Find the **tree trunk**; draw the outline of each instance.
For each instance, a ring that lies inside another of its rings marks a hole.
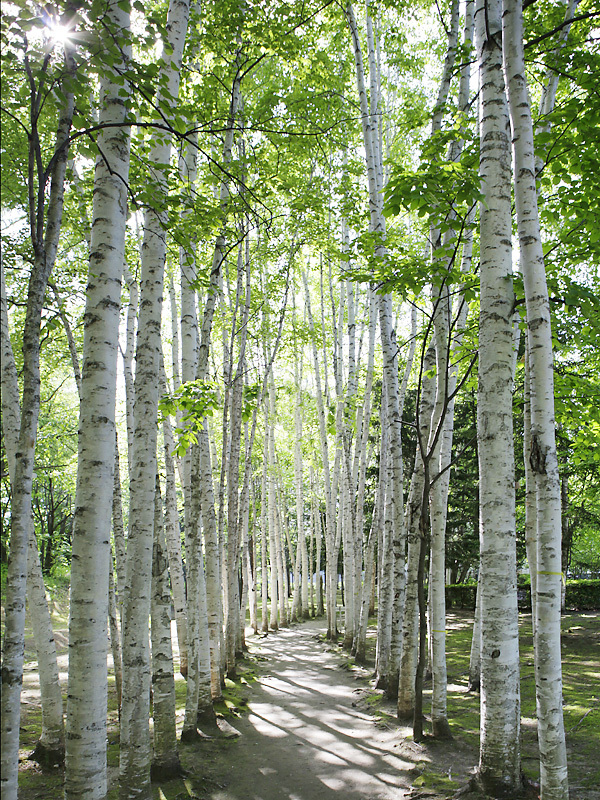
[[[40,329],[45,290],[56,256],[62,217],[65,172],[74,105],[73,93],[67,93],[60,107],[49,196],[46,201],[47,177],[40,173],[41,153],[36,120],[31,120],[35,133],[29,138],[30,180],[37,171],[39,184],[37,188],[38,202],[33,201],[30,213],[34,261],[29,281],[26,313],[23,334],[23,390],[21,406],[21,420],[12,487],[10,553],[7,570],[5,621],[2,658],[1,727],[1,773],[2,797],[11,800],[17,796],[18,751],[19,746],[20,701],[23,674],[25,607],[28,543],[31,525],[33,469],[40,401]],[[75,69],[72,53],[69,47],[66,51],[66,73],[72,75]],[[35,197],[36,187],[30,185],[30,196]],[[32,98],[32,116],[36,100]],[[66,16],[73,14],[70,8]]]
[[[152,577],[151,626],[152,661],[153,733],[153,757],[151,767],[152,779],[163,781],[172,779],[182,774],[177,747],[175,685],[171,633],[171,598],[169,586],[168,560],[164,535],[164,518],[160,482],[157,474],[154,507],[154,529]]]
[[[510,131],[502,68],[501,25],[501,3],[497,0],[478,0],[476,8],[476,32],[481,92],[480,169],[484,199],[481,208],[481,286],[479,344],[479,379],[477,421],[480,481],[481,613],[482,642],[480,758],[477,779],[482,788],[493,796],[518,794],[521,787],[520,764],[520,718],[518,620],[516,585],[516,548],[512,411],[513,307],[511,232],[511,192]]]
[[[530,380],[531,446],[529,457],[535,481],[537,537],[537,581],[535,643],[536,675],[536,700],[540,751],[541,793],[542,800],[567,800],[569,793],[562,701],[562,679],[560,645],[562,563],[561,558],[561,494],[555,433],[553,362],[551,319],[538,212],[533,129],[524,62],[522,5],[520,0],[503,0],[503,29],[504,65],[508,83],[508,92],[513,138],[516,211],[521,263],[525,289]]]
[[[169,570],[174,609],[176,621],[179,652],[179,668],[182,675],[186,678],[188,670],[187,634],[187,607],[181,545],[181,535],[177,502],[175,464],[173,456],[175,445],[170,419],[165,416],[162,423],[164,447],[165,479],[165,510],[164,529],[169,565]]]
[[[472,692],[479,692],[481,685],[481,586],[481,582],[478,578],[476,596],[476,600],[472,638],[469,667],[469,675],[467,691]]]
[[[150,797],[150,765],[151,761],[149,719],[150,663],[148,619],[150,614],[150,599],[156,459],[158,390],[162,294],[166,249],[166,195],[168,188],[165,174],[161,174],[156,180],[154,195],[157,201],[156,207],[146,209],[144,217],[144,237],[141,252],[140,308],[136,353],[134,424],[135,428],[131,464],[130,505],[130,526],[127,551],[127,588],[124,607],[123,642],[123,693],[120,748],[120,797],[124,800]],[[169,8],[166,28],[169,38],[162,55],[164,86],[158,93],[157,102],[173,107],[179,91],[180,69],[189,15],[189,0],[172,1]],[[154,138],[148,158],[151,165],[169,164],[171,152],[171,137],[162,132]]]
[[[329,452],[321,377],[313,317],[311,309],[309,288],[306,273],[302,272],[305,291],[305,300],[311,334],[311,344],[313,352],[313,360],[315,372],[317,410],[325,492],[326,522],[325,542],[327,567],[326,574],[326,582],[327,638],[336,641],[338,635],[336,615],[336,590],[337,560],[335,546],[335,520],[329,456]]]
[[[27,569],[27,600],[37,654],[42,710],[42,729],[40,738],[31,757],[40,763],[48,765],[59,764],[64,761],[64,734],[63,705],[52,624],[47,602],[39,555],[33,522],[31,517],[28,540]],[[11,485],[15,477],[16,456],[19,442],[19,433],[21,426],[18,379],[8,326],[8,316],[4,282],[4,273],[0,264],[1,300],[1,377],[2,425]]]
[[[116,596],[114,578],[113,574],[114,568],[114,560],[111,552],[111,563],[109,568],[108,609],[110,645],[112,654],[114,675],[119,717],[120,719],[122,691],[122,654],[117,597]]]
[[[268,597],[268,563],[267,559],[268,533],[269,520],[268,515],[268,493],[267,489],[268,475],[268,437],[269,435],[267,422],[265,419],[265,434],[263,446],[263,470],[261,484],[261,631],[266,634],[269,628]]]
[[[412,719],[414,714],[415,692],[415,678],[417,666],[419,641],[418,579],[419,556],[421,544],[421,518],[425,477],[424,462],[419,448],[417,448],[405,511],[405,524],[408,541],[408,560],[404,634],[398,694],[398,718],[403,719]],[[418,413],[421,441],[428,442],[436,389],[436,378],[427,376],[434,363],[434,347],[430,344],[423,358],[421,369],[421,386]]]

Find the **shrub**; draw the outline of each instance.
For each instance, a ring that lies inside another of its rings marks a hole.
[[[600,579],[584,579],[580,580],[568,580],[566,586],[566,607],[571,610],[591,610],[600,609]],[[446,609],[457,608],[475,610],[477,584],[455,584],[446,586]],[[531,591],[528,576],[526,580],[519,579],[517,587],[519,611],[524,612],[531,612]]]
[[[475,610],[476,598],[477,584],[473,583],[458,584],[446,585],[446,609],[455,608],[468,609]]]
[[[571,580],[567,581],[566,590],[566,605],[568,609],[575,610],[591,610],[600,609],[600,579],[583,579],[579,580]]]

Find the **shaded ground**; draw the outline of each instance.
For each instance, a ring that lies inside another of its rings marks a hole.
[[[429,738],[419,745],[411,741],[409,728],[397,725],[393,704],[371,687],[370,670],[357,666],[339,646],[325,642],[323,620],[314,620],[262,637],[248,636],[249,654],[240,664],[238,680],[227,683],[226,702],[219,707],[223,727],[232,726],[241,735],[181,745],[181,760],[188,772],[186,779],[153,786],[155,800],[390,800],[445,799],[465,785],[478,759],[479,697],[465,692],[473,617],[466,613],[450,612],[448,619],[448,706],[454,741],[441,743]],[[590,612],[563,616],[564,713],[572,800],[600,800],[600,616]],[[41,717],[35,658],[31,638],[27,641],[23,701],[20,800],[59,800],[62,796],[62,772],[58,769],[43,771],[27,758],[39,736]],[[535,781],[539,774],[539,755],[537,746],[530,616],[521,614],[522,700],[522,755],[524,772]],[[112,675],[109,696],[108,752],[111,781],[109,800],[117,799],[118,723]],[[61,679],[66,690],[66,600],[57,602],[54,613]],[[185,682],[179,675],[176,682],[179,725],[183,721]],[[428,711],[430,690],[427,686],[424,706]]]
[[[208,768],[202,777],[190,778],[189,790],[203,800],[369,800],[400,800],[409,796],[410,787],[430,758],[438,758],[431,748],[404,740],[409,731],[373,712],[373,695],[368,689],[366,671],[348,667],[348,660],[339,649],[322,642],[323,624],[318,620],[271,633],[260,641],[259,678],[249,685],[247,711],[232,723],[241,735],[224,746],[221,741],[206,741],[183,754],[184,760],[197,768],[195,757]],[[459,768],[452,776],[459,779],[464,776]],[[452,764],[456,761],[455,753],[447,769],[452,775]],[[256,653],[255,638],[250,649]]]

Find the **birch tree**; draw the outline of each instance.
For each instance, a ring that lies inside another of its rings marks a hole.
[[[125,125],[128,113],[128,97],[116,80],[118,74],[127,68],[129,13],[115,3],[108,8],[108,24],[120,33],[121,59],[101,82],[100,120],[109,126],[99,134],[100,153],[95,168],[96,193],[92,219],[90,250],[90,267],[86,299],[81,397],[78,479],[73,537],[73,555],[69,628],[69,671],[65,789],[66,798],[80,797],[84,793],[92,798],[104,798],[107,791],[106,736],[107,683],[106,660],[110,518],[114,483],[116,369],[121,280],[123,267],[129,160],[129,133]]]
[[[161,302],[166,249],[165,232],[165,200],[168,189],[162,165],[170,163],[171,147],[170,136],[152,134],[149,162],[154,169],[153,181],[156,185],[157,207],[147,209],[144,216],[144,239],[141,252],[140,309],[136,350],[136,363],[133,449],[131,456],[130,523],[127,551],[127,591],[125,596],[123,634],[123,690],[120,750],[120,790],[122,798],[148,798],[150,791],[149,689],[150,665],[148,619],[150,610],[150,583],[152,552],[156,454]],[[169,7],[167,22],[168,39],[163,49],[164,88],[159,91],[159,102],[173,108],[178,94],[181,64],[189,14],[189,0],[173,1]]]
[[[520,719],[518,617],[516,590],[516,550],[512,408],[513,306],[511,231],[511,173],[509,120],[502,67],[501,4],[496,0],[478,0],[476,7],[475,24],[480,83],[480,170],[484,200],[481,209],[481,288],[479,334],[479,376],[477,424],[480,473],[481,623],[481,718],[478,781],[489,794],[517,794],[520,790]]]
[[[38,547],[33,522],[31,518],[27,559],[27,599],[37,653],[42,711],[42,728],[40,738],[31,757],[43,764],[63,763],[64,758],[64,730],[62,694],[59,677],[55,642],[50,614],[47,603]],[[2,426],[10,479],[14,482],[16,455],[21,427],[18,378],[9,332],[7,303],[3,267],[0,262],[0,302],[1,374]]]
[[[529,459],[535,483],[536,514],[536,572],[535,623],[536,697],[541,776],[541,800],[567,800],[569,793],[562,703],[561,642],[561,591],[562,575],[561,552],[561,492],[555,434],[553,357],[551,321],[538,210],[533,128],[523,52],[523,21],[521,0],[503,0],[503,30],[504,65],[507,79],[514,157],[515,197],[521,266],[524,281],[527,318],[527,347],[529,371],[530,437]]]
[[[169,780],[182,774],[177,748],[176,725],[176,705],[171,634],[171,617],[170,613],[171,599],[168,582],[168,560],[164,535],[164,517],[160,481],[157,474],[156,481],[152,575],[151,628],[152,654],[153,738],[153,758],[151,766],[152,779]]]
[[[73,78],[76,68],[70,44],[65,50],[65,73],[63,101],[59,106],[55,142],[50,162],[44,166],[41,144],[41,116],[46,95],[45,83],[51,59],[52,47],[47,48],[39,65],[35,64],[35,57],[26,50],[23,54],[24,69],[31,89],[30,106],[27,134],[29,151],[28,219],[30,236],[34,257],[28,285],[27,306],[23,334],[23,383],[18,444],[15,454],[11,517],[10,554],[7,575],[5,622],[2,656],[1,740],[2,796],[10,800],[17,796],[20,701],[23,672],[27,558],[32,508],[31,501],[35,446],[40,405],[40,324],[46,286],[55,262],[62,220],[65,176],[70,133],[74,110]],[[70,6],[65,14],[65,24],[72,24],[74,11]]]
[[[401,633],[405,591],[405,535],[403,515],[403,475],[398,367],[398,351],[392,319],[392,304],[390,295],[380,294],[379,318],[386,402],[386,411],[389,434],[388,472],[386,478],[384,536],[390,543],[390,567],[384,571],[393,574],[392,634],[394,642],[379,662],[380,676],[379,685],[384,685],[391,696],[397,696],[398,675],[401,653]],[[381,143],[378,133],[377,112],[379,105],[377,96],[379,81],[376,76],[377,62],[372,23],[367,4],[367,41],[371,82],[370,104],[367,93],[361,44],[352,3],[346,5],[346,14],[353,44],[357,90],[359,97],[368,186],[370,217],[370,230],[375,242],[375,256],[377,260],[385,262],[387,255],[385,243],[386,227],[383,211],[383,179]]]

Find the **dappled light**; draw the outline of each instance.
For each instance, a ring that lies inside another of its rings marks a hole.
[[[264,674],[253,684],[248,714],[236,721],[242,735],[235,745],[235,771],[227,778],[229,785],[210,794],[211,800],[271,800],[288,797],[303,800],[343,798],[350,800],[398,800],[405,796],[414,762],[397,753],[397,748],[404,738],[396,724],[384,729],[375,726],[375,717],[355,706],[366,688],[352,674],[340,669],[340,656],[327,645],[314,640],[314,632],[321,629],[319,624],[311,623],[279,631],[262,640],[258,652],[267,659],[263,664]],[[253,653],[256,646],[250,638]]]

